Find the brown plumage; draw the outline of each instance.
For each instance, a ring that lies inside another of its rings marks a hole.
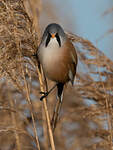
[[[77,59],[77,55],[74,47],[72,43],[68,40],[62,45],[62,51],[61,51],[59,56],[57,57],[59,58],[54,59],[54,55],[53,58],[54,60],[50,63],[52,63],[50,68],[46,71],[45,72],[45,73],[50,80],[57,82],[65,83],[69,81],[69,80],[73,83],[74,78],[76,73]]]
[[[73,45],[70,40],[69,40],[61,27],[57,24],[51,24],[47,26],[44,33],[37,53],[39,58],[40,64],[41,64],[46,77],[55,82],[57,82],[56,83],[58,90],[58,96],[60,100],[61,98],[61,97],[64,85],[66,83],[70,80],[73,85],[74,78],[76,73],[77,61],[77,54],[75,49]]]

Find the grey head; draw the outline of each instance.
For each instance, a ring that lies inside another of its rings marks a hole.
[[[42,37],[42,39],[41,43],[46,45],[44,46],[47,47],[47,46],[50,41],[52,37],[53,34],[58,42],[60,48],[62,44],[62,42],[64,42],[67,38],[67,37],[64,31],[60,25],[55,23],[51,23],[53,24],[49,24],[46,28]]]

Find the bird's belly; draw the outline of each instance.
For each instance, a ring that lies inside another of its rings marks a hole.
[[[63,83],[67,81],[68,79],[68,71],[66,65],[65,63],[64,65],[62,58],[62,54],[57,52],[55,55],[55,51],[52,55],[52,52],[49,56],[48,53],[44,55],[42,64],[45,75],[51,80],[58,82],[63,82]]]
[[[44,69],[45,75],[51,80],[57,82],[66,83],[64,82],[68,81],[68,73],[66,71],[62,71],[65,69],[62,67],[58,65],[60,64],[57,63],[55,64],[50,64],[52,65],[48,67],[48,66],[45,68]]]

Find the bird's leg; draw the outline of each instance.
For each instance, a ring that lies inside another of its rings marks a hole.
[[[39,93],[43,95],[43,97],[42,95],[40,99],[42,102],[43,98],[44,98],[48,96],[51,92],[57,85],[56,83],[49,91],[45,92],[41,92]]]

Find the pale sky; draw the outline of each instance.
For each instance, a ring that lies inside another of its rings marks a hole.
[[[58,17],[58,22],[68,31],[74,32],[76,34],[85,38],[89,40],[95,45],[96,45],[96,40],[103,36],[108,30],[113,29],[113,21],[112,23],[113,17],[113,13],[111,13],[105,16],[102,16],[104,12],[112,7],[113,7],[113,0],[55,0],[51,0],[52,4],[55,5],[56,9],[55,9],[57,17]],[[99,41],[97,47],[102,51],[110,58],[112,59],[113,55],[113,34],[110,34],[100,40]]]

